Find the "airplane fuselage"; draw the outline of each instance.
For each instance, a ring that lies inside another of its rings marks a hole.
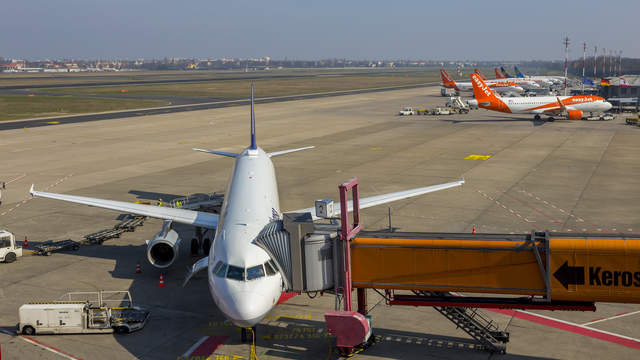
[[[251,327],[261,321],[276,304],[283,290],[283,281],[280,273],[267,270],[270,257],[263,249],[252,243],[264,227],[269,223],[280,218],[280,210],[277,183],[274,166],[269,156],[260,147],[254,150],[246,149],[240,153],[235,161],[225,198],[222,206],[217,230],[209,255],[209,264],[207,275],[212,298],[224,315],[236,325],[242,327]]]
[[[579,110],[583,112],[604,112],[611,108],[611,104],[606,101],[602,98],[597,96],[547,96],[543,97],[505,98],[501,99],[505,106],[495,106],[495,104],[485,105],[480,101],[479,107],[491,110],[512,113],[523,113],[542,114],[550,110],[559,108],[558,98],[566,108],[570,110]]]

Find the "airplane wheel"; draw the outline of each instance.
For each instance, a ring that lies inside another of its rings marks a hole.
[[[191,254],[192,256],[196,256],[198,255],[199,247],[197,239],[193,238],[191,242]]]
[[[541,119],[540,115],[536,114],[534,117],[535,120],[540,120]]]
[[[205,238],[203,242],[203,253],[206,255],[208,255],[211,247],[211,242],[209,238]]]

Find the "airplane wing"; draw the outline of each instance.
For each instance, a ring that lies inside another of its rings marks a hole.
[[[453,182],[419,188],[369,197],[359,199],[359,205],[360,209],[363,209],[399,200],[413,197],[429,193],[463,185],[465,182],[463,178],[461,180]],[[310,212],[314,220],[319,218],[315,214],[315,207],[293,211],[296,212]],[[341,213],[340,202],[334,204],[335,214],[338,215]],[[348,212],[353,210],[352,202],[348,202]]]
[[[54,199],[96,207],[125,212],[145,216],[167,220],[189,225],[198,226],[210,229],[216,229],[218,222],[218,215],[205,212],[150,205],[138,204],[120,201],[106,200],[80,196],[52,193],[35,191],[33,184],[29,192],[33,196]]]

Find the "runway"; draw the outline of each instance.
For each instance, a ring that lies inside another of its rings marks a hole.
[[[77,123],[126,118],[153,115],[175,113],[213,109],[234,106],[249,105],[249,100],[243,99],[241,100],[228,100],[212,102],[160,107],[146,109],[132,110],[82,115],[78,115],[50,118],[24,120],[0,122],[0,131],[7,130]],[[438,83],[426,83],[424,84],[354,90],[318,93],[276,97],[258,98],[254,101],[259,104],[311,99],[380,92],[396,90],[421,88],[440,85]]]

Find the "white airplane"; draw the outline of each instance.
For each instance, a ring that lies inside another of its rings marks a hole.
[[[487,83],[492,90],[502,94],[522,94],[526,89],[539,88],[541,87],[534,82],[521,79],[504,79],[500,80],[488,80]],[[469,82],[460,82],[453,80],[446,70],[441,69],[442,86],[446,88],[452,88],[458,91],[472,91],[472,84]]]
[[[243,341],[246,337],[246,328],[253,327],[263,319],[274,307],[285,289],[283,279],[267,252],[253,243],[260,231],[273,221],[283,219],[279,203],[277,182],[272,157],[312,148],[314,146],[268,153],[256,145],[253,92],[253,84],[251,90],[251,144],[239,154],[212,150],[194,149],[202,152],[234,158],[235,162],[221,210],[220,215],[192,210],[140,204],[36,191],[32,186],[30,192],[33,196],[60,200],[146,216],[165,220],[162,230],[147,245],[148,260],[155,266],[163,268],[172,264],[178,253],[180,238],[171,227],[172,222],[182,223],[215,231],[214,242],[208,256],[199,260],[192,266],[185,283],[197,272],[209,268],[207,274],[211,297],[222,313],[232,322],[243,329]],[[360,209],[462,185],[464,180],[364,198],[359,203]],[[302,209],[295,212],[310,212],[312,209]],[[340,206],[336,204],[338,215]]]
[[[553,85],[564,85],[565,76],[532,76],[526,75],[519,70],[517,66],[514,65],[514,70],[516,75],[515,78],[527,79],[535,81],[540,84],[546,87]],[[508,78],[510,79],[515,77],[508,76],[506,72],[502,66],[500,71],[498,68],[494,68],[497,76],[501,75],[500,78]]]
[[[548,96],[540,97],[502,98],[495,94],[485,82],[481,78],[478,74],[472,73],[470,76],[473,87],[474,97],[478,107],[494,111],[509,113],[526,113],[535,114],[534,118],[539,121],[542,115],[547,115],[549,121],[554,121],[554,116],[565,116],[571,120],[581,119],[585,112],[597,113],[607,111],[613,106],[603,98],[598,96]]]

